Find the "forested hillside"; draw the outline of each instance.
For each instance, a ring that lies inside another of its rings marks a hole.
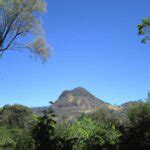
[[[127,108],[127,104],[124,112],[122,112],[104,108],[104,107],[92,112],[84,114],[70,122],[70,120],[66,120],[59,122],[56,121],[57,115],[53,111],[51,106],[42,113],[43,114],[38,115],[34,113],[30,108],[20,105],[7,105],[0,109],[0,117],[1,118],[0,125],[0,145],[1,149],[5,149],[24,150],[28,149],[31,150],[37,149],[41,150],[45,149],[64,150],[66,149],[71,150],[100,150],[98,149],[107,150],[125,150],[129,149],[136,150],[149,150],[150,146],[150,103],[138,102],[133,105],[130,104]]]

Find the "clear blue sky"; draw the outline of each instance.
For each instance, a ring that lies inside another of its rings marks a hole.
[[[7,104],[19,103],[30,106],[46,106],[50,100],[56,100],[62,91],[66,89],[71,89],[80,86],[84,87],[98,97],[105,101],[115,104],[120,104],[128,101],[146,97],[147,91],[150,87],[150,44],[142,45],[140,42],[141,37],[137,36],[137,26],[143,17],[150,17],[149,7],[150,5],[150,0],[128,0],[124,1],[118,0],[66,0],[48,0],[48,11],[43,18],[44,27],[46,31],[46,38],[48,42],[54,49],[52,58],[46,63],[42,64],[40,60],[31,59],[29,53],[21,52],[7,52],[1,60],[0,58],[0,106]]]

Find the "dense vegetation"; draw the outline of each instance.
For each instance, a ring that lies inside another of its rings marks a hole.
[[[34,150],[34,149],[41,150],[45,149],[46,150],[50,149],[63,150],[67,149],[72,150],[100,150],[98,149],[107,150],[125,150],[129,149],[136,150],[146,150],[150,149],[150,103],[137,103],[137,104],[127,109],[126,113],[119,114],[114,111],[109,110],[105,109],[101,109],[95,112],[88,114],[84,114],[76,120],[72,122],[65,121],[60,123],[55,123],[55,115],[51,109],[44,112],[42,116],[38,116],[32,113],[30,109],[24,106],[20,105],[7,105],[3,107],[0,111],[0,148],[2,149],[27,150],[25,149]]]

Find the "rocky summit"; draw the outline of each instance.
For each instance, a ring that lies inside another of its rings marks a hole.
[[[111,105],[107,103],[106,103],[101,100],[97,98],[85,89],[81,87],[79,87],[72,90],[66,90],[63,92],[62,93],[53,105],[52,107],[54,110],[59,119],[67,119],[71,120],[75,118],[80,116],[80,115],[84,113],[88,113],[96,110],[102,107],[107,107],[107,108]]]
[[[59,97],[54,104],[55,107],[60,108],[69,108],[69,107],[73,108],[90,109],[96,108],[100,105],[105,105],[105,103],[101,100],[97,98],[85,89],[81,87],[79,87],[74,89],[69,91],[69,90],[64,91]]]

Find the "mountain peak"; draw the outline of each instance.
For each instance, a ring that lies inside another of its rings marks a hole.
[[[88,91],[84,88],[82,87],[78,87],[76,88],[75,88],[71,90],[66,90],[63,92],[62,93],[59,97],[59,99],[66,97],[69,95],[71,95],[77,98],[78,97],[84,97],[88,98],[86,97],[95,98],[95,96],[93,95]]]
[[[86,88],[80,87],[76,87],[78,88],[75,88],[71,90],[66,90],[63,92],[62,93],[59,97],[57,101],[55,102],[54,106],[61,108],[68,107],[79,107],[83,108],[81,107],[88,108],[94,108],[98,106],[99,105],[103,104],[104,102],[97,98],[85,89]]]
[[[85,88],[81,87],[77,87],[72,90],[73,91],[87,91]]]
[[[54,106],[52,106],[56,114],[59,114],[60,118],[66,118],[79,117],[82,113],[86,113],[94,111],[100,108],[101,107],[105,107],[105,109],[108,105],[108,104],[97,98],[84,88],[82,87],[78,87],[71,90],[66,90],[63,92],[62,93],[53,105]]]

